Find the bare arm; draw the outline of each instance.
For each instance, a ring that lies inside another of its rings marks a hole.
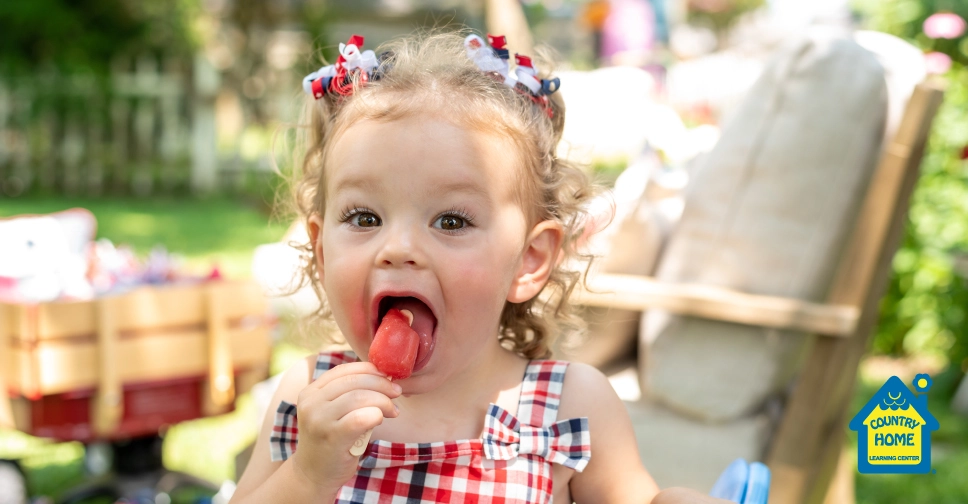
[[[559,413],[559,418],[588,417],[591,446],[591,459],[584,471],[573,476],[570,483],[571,494],[574,501],[579,504],[592,503],[648,503],[658,494],[659,488],[640,460],[631,420],[625,406],[616,394],[605,376],[595,367],[573,362],[569,367],[564,381]]]
[[[624,403],[620,400],[606,377],[595,367],[573,362],[565,376],[559,418],[588,417],[591,436],[592,457],[584,471],[573,476],[570,487],[573,500],[577,503],[622,503],[681,504],[730,504],[730,501],[710,497],[694,490],[682,488],[672,488],[661,490],[641,462],[631,420]]]

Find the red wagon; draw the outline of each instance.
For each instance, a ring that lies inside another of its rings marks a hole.
[[[180,285],[146,286],[121,294],[88,301],[52,302],[28,305],[0,303],[0,392],[0,426],[13,427],[31,435],[84,442],[113,441],[157,435],[166,425],[230,411],[236,395],[267,377],[271,342],[271,320],[261,287],[247,281],[217,281]]]

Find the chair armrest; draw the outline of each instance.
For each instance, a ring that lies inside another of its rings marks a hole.
[[[617,274],[598,274],[588,276],[588,289],[576,285],[575,302],[582,305],[635,310],[660,309],[683,315],[771,328],[810,332],[829,336],[846,337],[854,334],[861,311],[855,306],[822,304],[789,298],[748,294],[724,288],[706,285],[661,282],[649,277]]]

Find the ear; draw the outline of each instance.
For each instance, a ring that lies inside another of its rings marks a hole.
[[[322,235],[323,221],[321,215],[314,213],[309,216],[307,223],[307,230],[312,248],[313,252],[313,257],[316,263],[316,271],[321,282],[323,279],[323,268],[324,262],[322,242]]]
[[[519,269],[512,281],[508,295],[507,300],[514,303],[524,302],[536,296],[544,287],[561,258],[560,251],[563,240],[563,231],[559,222],[547,220],[537,224],[528,236]]]

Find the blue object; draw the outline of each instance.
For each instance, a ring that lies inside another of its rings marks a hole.
[[[723,471],[711,490],[710,495],[717,498],[728,500],[738,503],[742,503],[745,496],[747,482],[749,478],[749,464],[743,459],[736,459]]]
[[[758,462],[748,463],[743,459],[736,459],[722,473],[711,490],[710,495],[717,498],[729,500],[738,504],[767,504],[770,481],[770,470],[763,464]]]
[[[749,477],[746,488],[746,495],[742,504],[767,504],[770,484],[771,473],[767,466],[759,462],[752,462],[749,468]]]
[[[560,87],[560,80],[557,76],[553,79],[548,80],[544,79],[541,80],[542,88],[541,94],[548,95],[552,94],[557,91]]]

